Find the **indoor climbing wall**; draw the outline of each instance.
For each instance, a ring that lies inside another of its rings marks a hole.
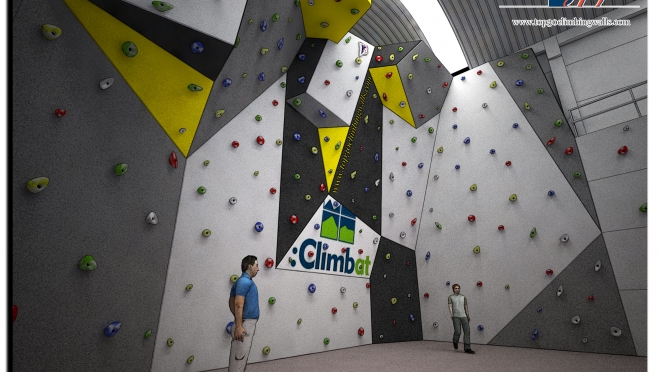
[[[600,235],[600,230],[563,172],[563,162],[575,164],[574,154],[567,150],[558,161],[547,150],[548,144],[537,133],[525,115],[525,111],[546,112],[543,122],[559,139],[561,131],[571,131],[550,109],[557,106],[555,99],[536,85],[529,87],[529,94],[541,97],[533,104],[515,99],[500,76],[498,69],[514,63],[504,60],[499,66],[486,64],[455,77],[441,113],[431,170],[432,179],[428,182],[417,248],[428,247],[416,255],[419,269],[422,314],[425,320],[423,327],[425,339],[451,341],[453,326],[448,319],[447,298],[452,292],[451,284],[461,284],[461,293],[468,298],[471,320],[471,339],[473,343],[489,343],[537,295]],[[530,76],[542,73],[534,56],[526,52],[507,57],[526,61],[518,70],[515,88],[522,88],[534,81]],[[532,328],[524,336],[532,337]]]
[[[150,369],[169,259],[186,159],[124,77],[62,1],[25,1],[13,22],[13,62],[12,193],[13,197],[12,303],[14,310],[12,329],[12,371],[52,370],[146,371]],[[41,31],[44,23],[54,25],[45,29],[46,38]],[[116,47],[125,59],[119,43]]]

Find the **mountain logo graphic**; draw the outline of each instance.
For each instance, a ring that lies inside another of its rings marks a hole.
[[[321,237],[338,241],[350,244],[354,244],[355,232],[356,216],[337,202],[333,203],[329,200],[327,200],[323,208],[321,231]]]

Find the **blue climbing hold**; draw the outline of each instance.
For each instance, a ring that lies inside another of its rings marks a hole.
[[[337,208],[339,205],[340,204],[336,201],[334,201],[333,204],[333,208]]]
[[[375,161],[378,162],[379,160],[379,155],[378,151],[375,155]]]
[[[469,144],[470,142],[470,137],[466,137],[463,142],[465,143],[463,144]]]
[[[425,260],[429,260],[431,256],[431,255],[430,251],[427,251],[425,258]]]
[[[424,165],[423,163],[419,163],[418,166],[419,169],[422,169]]]
[[[318,223],[314,225],[314,229],[317,230],[321,229],[320,228],[320,223],[319,225]]]
[[[478,327],[477,327],[479,331],[483,331],[484,329],[483,325],[478,325]]]
[[[306,59],[306,55],[304,54],[300,54],[299,56],[298,54],[298,59],[302,61],[304,61]]]
[[[359,76],[355,76],[355,80],[359,80]]]
[[[540,313],[542,312],[542,308],[540,306],[538,309],[537,307],[537,312]]]
[[[548,192],[548,196],[553,197],[555,194],[556,193],[552,190],[549,190]]]
[[[495,149],[491,149],[490,152],[491,156],[492,155],[496,153]]]
[[[277,43],[278,50],[281,50],[283,47],[284,42],[284,38],[280,38],[282,39],[279,39],[278,44]]]
[[[264,227],[263,223],[259,222],[258,221],[255,225],[255,230],[258,232],[262,232],[264,228]]]
[[[515,123],[512,125],[514,129],[517,129],[519,126],[519,124],[517,123]]]
[[[226,332],[231,335],[231,329],[234,323],[235,322],[229,322],[227,326],[226,327]]]
[[[115,335],[119,330],[121,326],[121,322],[114,322],[110,324],[104,329],[104,332],[107,337],[111,337]]]
[[[522,86],[523,84],[523,80],[519,80],[521,79],[517,80],[516,80],[515,84],[518,86]]]
[[[296,141],[300,141],[301,139],[301,135],[297,132],[295,132],[293,136]]]
[[[319,109],[318,111],[320,116],[323,118],[327,118],[327,115],[323,110]]]
[[[314,293],[316,290],[316,286],[314,284],[310,284],[308,288],[308,289],[310,293]]]
[[[534,329],[533,333],[532,334],[532,340],[536,340],[538,338],[539,334],[539,333],[538,329]]]
[[[457,124],[453,124],[452,128],[455,129],[457,129]]]
[[[406,194],[409,198],[410,197],[412,196],[412,192],[411,190],[407,190]]]
[[[450,281],[447,281],[446,284],[446,286],[449,286],[450,285]]]
[[[466,79],[465,75],[464,77],[463,75],[461,78],[462,81],[465,81]]]
[[[196,41],[191,44],[191,51],[194,53],[198,54],[204,51],[204,46],[202,42]]]
[[[265,74],[266,73],[262,72],[258,75],[258,80],[263,81],[265,81]]]
[[[367,191],[368,193],[370,189],[367,187],[365,187],[364,190],[365,194]]]
[[[456,170],[459,170],[460,169],[460,165],[458,164],[456,164],[455,167]]]
[[[260,28],[262,32],[265,32],[267,28],[267,24],[265,20],[263,20],[260,25]]]
[[[297,80],[300,84],[304,84],[306,79],[304,78],[306,77],[302,76],[297,79]]]
[[[223,80],[223,85],[224,87],[228,87],[232,84],[232,80],[228,78],[227,78]]]
[[[323,243],[323,247],[322,245],[323,250],[327,250],[329,247],[329,246],[327,243]]]
[[[409,316],[410,320],[414,322],[415,320],[415,318],[413,314],[409,314],[411,315]]]

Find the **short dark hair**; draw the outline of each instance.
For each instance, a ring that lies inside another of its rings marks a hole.
[[[257,257],[252,255],[247,255],[249,256],[244,257],[242,261],[241,266],[242,272],[245,272],[248,268],[250,265],[254,265],[256,260],[257,260]]]
[[[452,290],[456,289],[454,288],[458,286],[460,289],[460,285],[458,284],[453,284],[452,286]]]

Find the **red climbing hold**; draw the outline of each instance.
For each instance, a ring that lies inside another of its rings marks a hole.
[[[505,230],[504,225],[499,225],[498,228],[499,231],[503,231]]]
[[[358,254],[363,254],[363,250],[361,249],[359,249],[358,252]]]
[[[595,299],[593,295],[592,295],[588,297],[588,301],[594,301],[594,299]]]
[[[274,264],[274,260],[271,258],[267,258],[265,264],[267,268],[272,268]]]
[[[619,149],[618,152],[619,155],[626,155],[628,153],[628,149],[625,145]]]
[[[308,250],[308,257],[312,257],[314,256],[314,252],[310,250],[309,252]]]
[[[441,68],[442,66],[443,65],[439,64],[438,63],[437,68]]]
[[[375,57],[375,60],[378,62],[382,62],[383,59],[382,56],[378,55]]]
[[[547,146],[549,146],[553,145],[556,139],[556,137],[552,137],[551,139],[547,141]]]
[[[332,314],[336,314],[337,312],[337,308],[335,307],[333,307],[331,311],[332,311]]]
[[[272,187],[274,188],[270,188],[270,192],[271,194],[275,194],[277,192],[276,188]]]
[[[406,264],[406,266],[410,266],[410,261],[407,261]]]
[[[392,323],[392,325],[396,325],[396,320],[393,320]]]
[[[366,283],[366,288],[370,289],[368,288],[370,288],[370,283]]]
[[[406,162],[402,162],[402,166],[404,167],[408,164]]]
[[[477,75],[481,75],[482,74],[482,70],[478,70],[477,73]]]
[[[476,219],[477,218],[473,215],[469,215],[468,217],[468,221],[470,222],[474,222]]]
[[[55,111],[55,115],[60,118],[66,115],[66,110],[62,109],[58,109]]]
[[[417,218],[414,218],[411,222],[411,226],[415,226],[416,222],[417,222]]]
[[[448,82],[444,82],[443,84],[443,88],[449,87],[448,86]]]
[[[278,106],[278,104],[279,104],[277,100],[273,100],[272,102],[273,106]]]
[[[479,287],[482,287],[483,283],[480,281],[479,281],[475,284]]]
[[[385,76],[387,77],[385,78],[389,78],[388,79],[392,77],[392,72],[387,72]]]
[[[298,217],[295,215],[291,215],[289,219],[292,224],[297,224],[298,222]]]
[[[512,162],[511,164],[511,161],[506,161],[505,164],[507,166],[511,166]]]
[[[383,96],[383,100],[387,102],[388,101],[387,94],[385,93],[383,93],[382,98]]]
[[[173,150],[169,157],[169,164],[173,166],[176,169],[178,166],[178,160],[175,152]]]
[[[566,155],[572,155],[573,153],[573,149],[574,151],[573,147],[570,147],[566,149],[565,152]]]
[[[326,187],[324,183],[321,183],[319,187],[319,189],[321,192],[325,192],[326,191]]]
[[[429,298],[429,293],[424,293],[424,298]]]
[[[553,270],[551,269],[547,269],[546,272],[547,275],[553,275]]]
[[[342,247],[341,250],[342,253],[346,253],[346,248],[344,247]]]
[[[456,106],[455,108],[454,106],[452,109],[453,112],[456,112],[457,110]]]
[[[361,151],[363,151],[363,146],[360,146],[359,149]]]
[[[420,114],[417,116],[421,119],[424,119],[425,117],[425,115],[421,114]]]
[[[265,141],[263,137],[262,136],[258,136],[256,140],[259,145],[264,145]]]
[[[358,330],[358,334],[359,336],[363,336],[365,331],[364,330],[363,326],[362,328],[361,326]]]
[[[18,308],[17,305],[13,305],[12,310],[12,323],[16,321],[17,316],[18,312]]]
[[[328,86],[330,85],[330,81],[329,80],[325,80],[324,83],[327,87]]]
[[[237,148],[239,147],[239,142],[237,141],[233,141],[232,143],[232,147]]]

